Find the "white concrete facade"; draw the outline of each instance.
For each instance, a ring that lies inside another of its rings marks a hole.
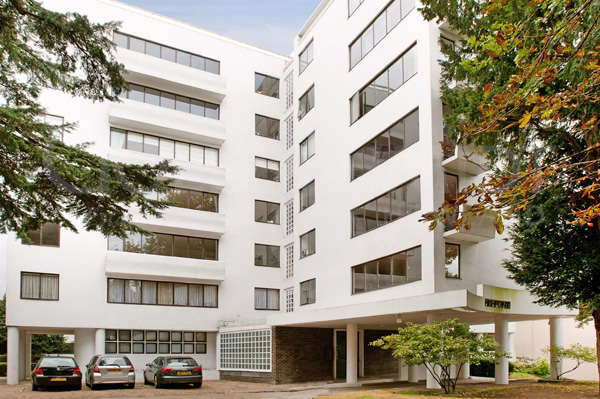
[[[436,209],[444,200],[444,172],[458,174],[460,188],[478,178],[445,160],[439,143],[443,138],[442,104],[439,99],[439,36],[453,37],[434,23],[424,22],[416,8],[407,10],[402,20],[349,72],[349,45],[391,3],[387,0],[367,0],[348,18],[348,0],[324,0],[298,35],[292,56],[286,57],[111,0],[62,1],[48,0],[43,5],[61,11],[76,11],[88,15],[92,21],[100,22],[122,20],[121,33],[220,61],[220,74],[214,74],[119,47],[116,58],[125,65],[127,79],[132,83],[220,105],[220,119],[215,120],[127,99],[119,103],[93,103],[54,92],[44,93],[43,102],[49,114],[63,116],[66,122],[78,122],[77,132],[64,136],[67,143],[95,142],[91,152],[120,162],[157,163],[161,156],[110,147],[110,128],[117,128],[220,150],[218,167],[174,160],[182,169],[172,186],[219,194],[218,214],[178,208],[168,209],[161,221],[133,216],[137,224],[156,233],[218,239],[218,260],[203,260],[111,251],[107,250],[107,239],[96,233],[75,234],[61,229],[59,247],[27,246],[10,235],[7,240],[7,323],[9,327],[9,384],[26,377],[24,333],[75,333],[75,356],[81,367],[95,354],[104,352],[109,330],[125,331],[123,342],[135,344],[126,331],[205,332],[206,353],[192,354],[210,372],[220,370],[259,373],[273,372],[270,358],[263,369],[256,362],[247,367],[225,367],[228,339],[264,337],[271,353],[271,342],[263,332],[275,327],[314,327],[354,331],[395,329],[403,323],[458,318],[472,324],[501,323],[504,334],[507,321],[540,319],[571,314],[566,310],[534,306],[532,298],[507,278],[502,266],[504,243],[482,225],[483,231],[444,232],[443,225],[429,233],[427,224],[419,222],[420,214]],[[109,303],[108,282],[110,278],[218,286],[218,307],[160,306]],[[350,180],[350,154],[418,108],[418,141],[357,179]],[[418,210],[352,239],[352,210],[417,177],[420,182]],[[352,268],[420,246],[420,278],[412,282],[354,294]],[[351,125],[349,100],[411,47],[416,53],[416,73],[363,117]],[[56,302],[21,298],[21,272],[59,274],[59,298]],[[279,267],[254,266],[254,244],[279,246]],[[279,161],[279,183],[254,177],[255,156]],[[255,222],[255,199],[280,204],[278,224]],[[280,120],[279,140],[255,135],[255,114]],[[279,310],[255,310],[255,288],[279,290]],[[460,245],[460,278],[445,277],[445,243]],[[279,99],[254,92],[255,72],[279,79]],[[351,384],[362,374],[352,365],[358,363],[356,334],[349,334],[346,377]],[[314,180],[314,204],[301,211],[299,190]],[[299,99],[314,86],[314,107],[298,120]],[[315,253],[301,257],[301,236],[315,229]],[[314,132],[314,155],[301,164],[301,143]],[[128,354],[138,371],[157,355],[151,353]],[[299,73],[301,53],[311,42],[315,58]],[[399,372],[410,381],[426,378],[422,371],[412,367]],[[314,278],[316,291],[306,305],[301,287]],[[499,382],[508,383],[507,369]]]

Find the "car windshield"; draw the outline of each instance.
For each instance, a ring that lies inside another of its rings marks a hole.
[[[40,367],[76,367],[76,364],[73,358],[43,358],[40,362],[39,368]]]
[[[168,366],[197,366],[197,364],[195,360],[191,358],[167,358],[166,361]]]
[[[120,356],[115,356],[111,357],[104,357],[99,359],[98,365],[101,366],[115,365],[122,366],[128,366],[132,365],[128,358]]]

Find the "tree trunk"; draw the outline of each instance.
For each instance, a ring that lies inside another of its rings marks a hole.
[[[599,396],[600,394],[600,309],[596,309],[592,311],[592,312],[594,323],[595,330],[596,334],[596,344],[597,364],[599,376]]]

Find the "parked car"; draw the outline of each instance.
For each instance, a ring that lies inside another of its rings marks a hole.
[[[193,384],[194,387],[202,387],[202,368],[192,357],[186,356],[162,356],[156,358],[153,362],[146,365],[147,367],[144,371],[144,384],[154,384],[157,389],[167,384]]]
[[[81,390],[82,373],[74,358],[69,356],[43,356],[37,363],[31,375],[32,390],[36,391],[41,387],[47,388],[50,387],[62,387],[71,388],[77,390]]]
[[[131,389],[135,388],[135,369],[128,357],[121,355],[96,355],[91,359],[87,365],[86,376],[86,384],[93,390],[97,388],[99,384],[124,384]]]

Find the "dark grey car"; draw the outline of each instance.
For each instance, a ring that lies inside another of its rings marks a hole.
[[[133,389],[135,386],[135,371],[131,362],[127,356],[119,355],[95,355],[87,365],[86,376],[86,385],[89,385],[92,390],[96,388],[99,384],[124,384],[129,388]]]
[[[41,358],[36,365],[31,375],[32,390],[37,391],[39,387],[65,387],[77,390],[81,390],[81,386],[82,374],[74,358],[69,356],[52,356],[48,355]]]
[[[147,367],[144,371],[144,384],[154,384],[157,389],[168,384],[193,384],[194,387],[202,387],[202,368],[192,357],[186,356],[161,356],[156,358],[153,362],[146,365]]]

